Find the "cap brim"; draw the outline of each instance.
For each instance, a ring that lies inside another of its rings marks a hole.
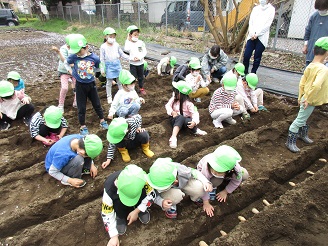
[[[46,124],[49,128],[56,129],[60,127],[61,123],[61,121],[58,122],[60,123],[53,124],[55,123],[50,123],[50,124],[46,122]]]
[[[74,49],[70,48],[69,51],[71,54],[75,54],[79,52],[82,48],[82,47],[78,49]]]
[[[136,205],[139,200],[142,193],[142,189],[140,193],[140,194],[134,198],[130,198],[126,196],[122,193],[118,193],[120,201],[125,205],[129,207]]]
[[[210,165],[212,169],[213,168],[216,172],[221,172],[219,173],[223,172],[221,173],[228,171],[224,169],[217,164],[214,160],[215,156],[214,158],[214,152],[213,154],[212,152],[207,160],[207,161]],[[216,167],[218,168],[214,168],[214,166]]]
[[[146,182],[153,188],[157,190],[164,190],[168,189],[171,185],[171,184],[167,186],[161,187],[157,186],[150,180],[148,175],[145,175]]]

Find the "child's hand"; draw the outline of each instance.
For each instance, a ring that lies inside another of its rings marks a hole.
[[[188,122],[187,126],[189,127],[187,128],[193,129],[196,125],[196,123],[192,121],[190,121],[191,122]]]
[[[96,166],[92,163],[90,170],[90,175],[93,179],[94,178],[97,176],[97,172],[98,170]]]
[[[3,118],[1,111],[0,113],[0,119],[2,119],[2,116]]]
[[[140,127],[138,128],[137,128],[136,132],[139,133],[146,131],[145,130],[145,129]]]
[[[258,112],[258,110],[257,106],[254,106],[254,108],[250,110],[253,114],[254,113]]]
[[[54,144],[56,142],[51,139],[44,138],[46,139],[42,142],[44,142],[48,143],[49,146]]]
[[[234,102],[233,105],[232,105],[235,110],[240,110],[240,106],[238,102]]]
[[[172,205],[172,201],[167,199],[165,201],[164,199],[162,203],[162,207],[165,211],[166,210],[170,209]]]
[[[140,211],[139,209],[136,209],[129,213],[129,215],[127,217],[128,222],[129,220],[128,225],[129,225],[131,224],[138,219],[138,215]]]
[[[102,163],[102,165],[101,165],[104,170],[110,163],[111,161],[111,159],[107,159],[107,161]]]
[[[204,190],[207,192],[211,192],[213,189],[212,183],[208,183],[210,182],[204,184]]]
[[[80,187],[84,182],[84,180],[76,178],[70,178],[68,179],[68,183],[70,183],[73,187],[78,188],[82,188]]]
[[[109,114],[107,118],[110,120],[114,119],[113,118],[113,114]]]
[[[174,111],[173,110],[171,114],[174,119],[177,115],[178,117],[178,113]]]
[[[112,237],[111,238],[108,242],[107,246],[119,246],[119,239],[118,235]]]
[[[226,189],[225,189],[221,191],[216,195],[218,201],[221,202],[226,202],[228,191],[227,193]]]
[[[212,205],[210,204],[208,200],[205,201],[204,199],[203,204],[203,209],[205,212],[209,217],[213,217],[214,215],[214,209]]]
[[[134,57],[134,61],[140,61],[140,59],[136,57]]]
[[[52,46],[51,49],[52,50],[56,52],[57,53],[61,52],[60,51],[56,46]]]
[[[304,109],[306,109],[308,105],[308,104],[307,100],[305,100],[302,102],[303,104]]]
[[[28,97],[25,97],[20,101],[24,104],[29,104],[29,102],[30,102]]]

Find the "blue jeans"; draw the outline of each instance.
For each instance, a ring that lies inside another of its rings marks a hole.
[[[214,79],[215,78],[221,79],[222,75],[226,73],[227,69],[225,66],[220,67],[218,70],[217,70],[212,73],[211,75]]]
[[[256,73],[261,61],[263,51],[265,50],[265,47],[258,38],[254,40],[249,39],[246,44],[243,61],[243,63],[245,67],[245,74],[248,74],[249,64],[250,59],[254,50],[255,50],[254,55],[254,59],[253,66],[251,72],[252,73]]]
[[[290,126],[288,130],[294,133],[298,133],[300,127],[302,127],[306,125],[306,122],[312,113],[315,107],[315,106],[308,105],[306,109],[305,110],[302,101],[304,100],[301,100],[301,104],[300,109],[298,113],[297,117]]]
[[[118,117],[122,117],[125,118],[125,117],[130,115],[134,115],[138,114],[139,111],[141,106],[139,105],[141,104],[134,102],[130,107],[130,104],[121,106],[117,109],[116,114]]]

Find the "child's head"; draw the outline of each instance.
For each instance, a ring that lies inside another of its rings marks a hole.
[[[121,83],[124,90],[129,91],[133,91],[135,88],[135,83],[136,79],[135,78],[128,70],[122,69],[120,72],[119,76],[119,80]]]
[[[234,66],[233,71],[237,76],[244,76],[245,74],[245,68],[244,64],[240,63],[238,63]]]
[[[223,76],[223,87],[225,91],[229,94],[232,94],[234,91],[237,85],[237,76],[236,78],[235,74],[225,74],[227,75]]]
[[[101,152],[103,148],[102,140],[96,135],[94,134],[90,134],[82,138],[81,137],[78,141],[78,154],[84,157],[89,157],[92,159],[96,158]]]
[[[162,192],[167,190],[171,188],[172,185],[175,181],[177,177],[177,169],[171,158],[158,158],[149,169],[149,173],[145,176],[148,184],[155,189]]]
[[[201,67],[200,60],[197,58],[195,57],[193,57],[190,59],[189,66],[191,68],[191,72],[193,76],[197,77],[200,73]]]
[[[175,97],[179,97],[176,99],[179,99],[183,101],[185,101],[181,99],[185,97],[188,98],[190,97],[188,96],[192,91],[192,89],[190,85],[186,82],[182,80],[177,82],[172,82],[172,83],[174,90]]]
[[[175,56],[171,56],[169,60],[169,63],[172,68],[174,68],[174,67],[177,62],[177,58]]]
[[[0,98],[5,99],[10,99],[14,94],[14,88],[13,84],[8,81],[4,80],[2,81],[0,81]]]
[[[83,35],[79,34],[73,34],[69,37],[69,41],[70,51],[71,53],[83,58],[84,57],[88,54],[88,48],[87,41]]]
[[[328,54],[328,37],[323,37],[319,38],[315,43],[314,50],[314,55],[316,56],[318,55],[323,56],[327,56]]]
[[[18,86],[19,81],[21,77],[20,77],[19,73],[15,71],[12,71],[8,73],[7,77],[7,81],[8,81],[12,83],[13,83],[14,87]]]
[[[244,86],[247,86],[253,90],[255,90],[258,83],[258,76],[254,73],[250,73],[248,74],[244,77],[243,77],[242,81]]]
[[[321,16],[325,16],[328,15],[328,1],[326,0],[316,0],[315,2],[315,6],[314,4],[315,10],[316,8]]]
[[[129,36],[132,42],[137,42],[138,40],[140,31],[138,27],[134,25],[129,26],[127,29],[128,34],[129,32]]]
[[[104,41],[111,45],[111,44],[115,43],[116,39],[115,41],[116,36],[116,32],[113,28],[109,27],[107,27],[103,32],[103,33],[105,37],[104,36]]]
[[[77,35],[75,34],[70,34],[66,36],[65,39],[66,46],[70,49],[70,44],[69,43],[71,38],[75,36],[73,35]]]
[[[108,128],[107,137],[107,139],[110,143],[115,144],[116,144],[122,141],[124,138],[128,130],[128,124],[126,120],[124,118],[120,117],[118,118],[114,118],[110,124]]]
[[[57,129],[60,127],[61,123],[61,119],[63,115],[63,111],[59,108],[55,106],[50,106],[45,110],[44,115],[45,122],[48,127],[52,129]]]
[[[211,59],[217,59],[219,57],[220,53],[220,47],[217,45],[213,45],[215,46],[212,46],[208,53]]]
[[[117,179],[117,185],[119,198],[122,203],[127,206],[131,207],[137,204],[141,196],[143,188],[144,187],[146,183],[145,178],[146,173],[143,170],[143,169],[133,164],[129,164],[131,165],[126,166],[119,175]]]
[[[225,176],[226,172],[233,170],[237,162],[241,161],[241,157],[239,153],[233,148],[227,145],[222,145],[217,148],[214,152],[209,155],[208,162],[210,166],[210,171],[212,175],[216,177],[221,178]]]

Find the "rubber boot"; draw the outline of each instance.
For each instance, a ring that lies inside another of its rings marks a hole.
[[[308,131],[309,127],[310,126],[306,125],[300,128],[298,134],[299,132],[299,138],[305,142],[305,143],[309,144],[313,143],[313,139],[312,141],[308,136]]]
[[[288,133],[288,137],[286,142],[285,144],[286,146],[290,151],[295,153],[300,151],[300,149],[296,146],[296,142],[298,135],[298,133],[294,133],[290,131]]]
[[[154,156],[154,154],[149,148],[149,141],[148,143],[142,144],[141,143],[142,150],[145,155],[150,158]]]
[[[125,147],[123,148],[118,148],[118,149],[122,156],[122,160],[125,162],[130,162],[131,160],[130,156],[129,155],[128,151]]]

